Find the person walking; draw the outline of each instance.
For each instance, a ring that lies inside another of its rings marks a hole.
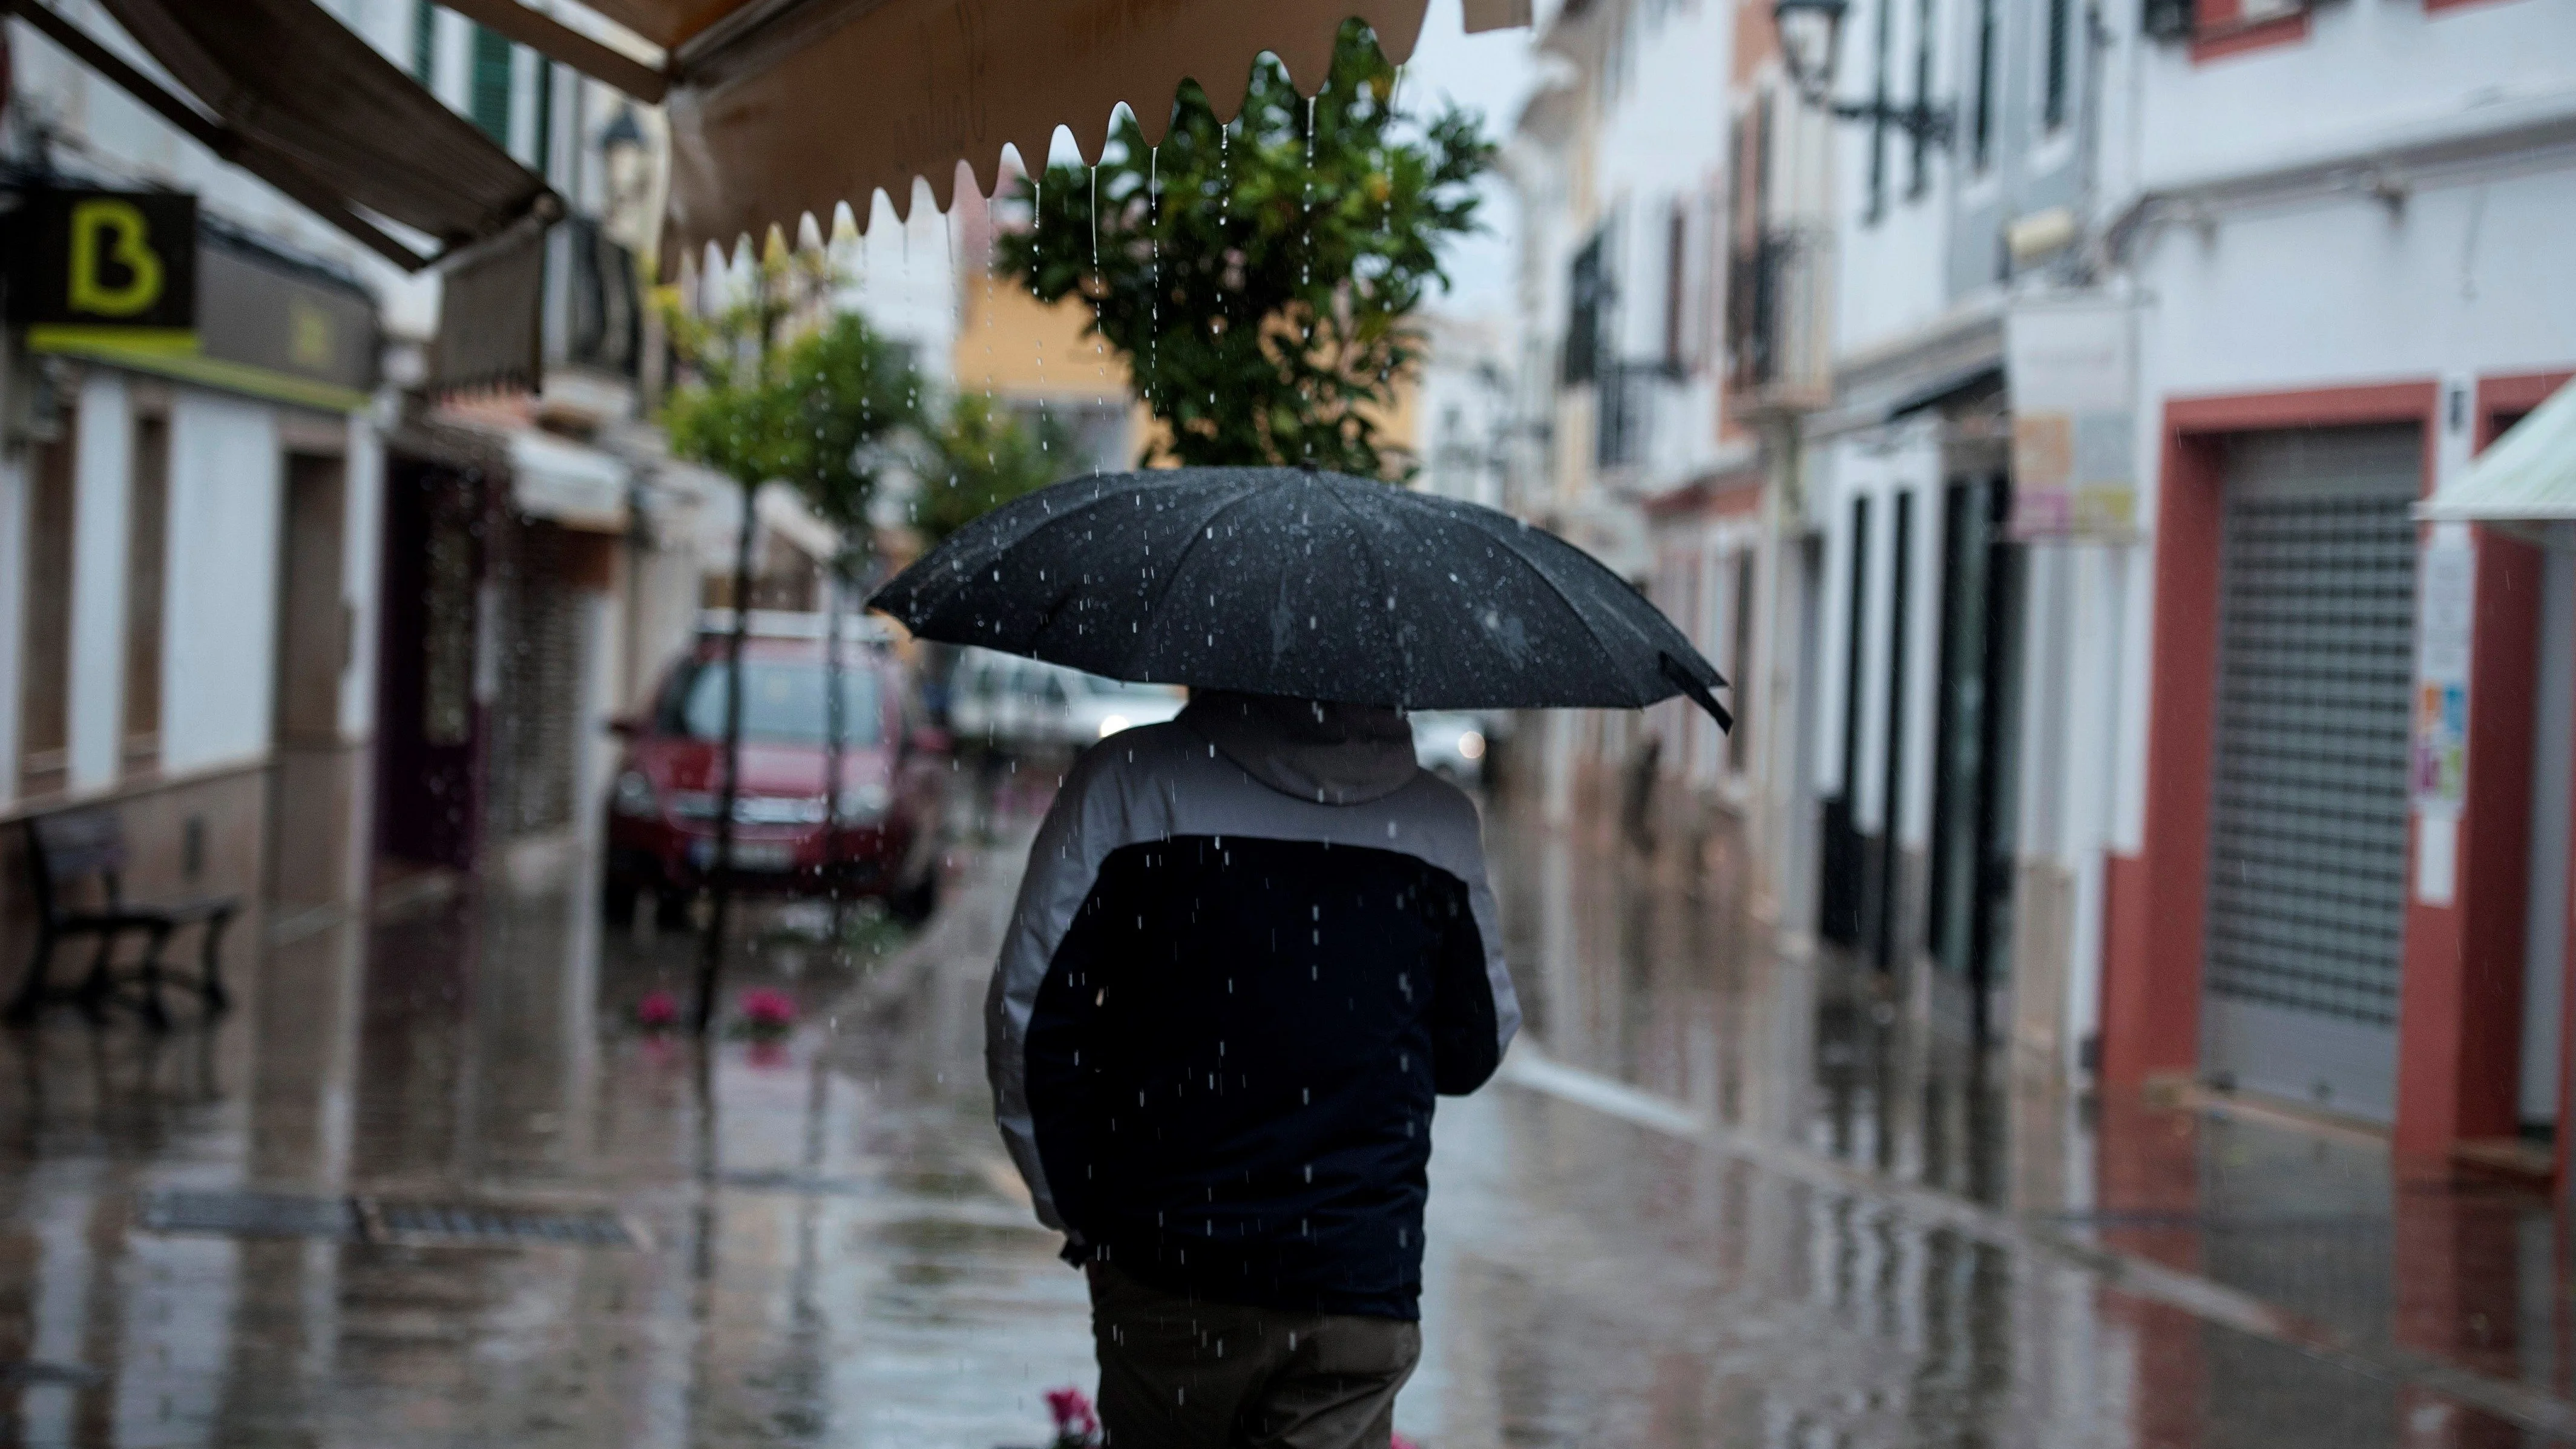
[[[1356,1449],[1390,1444],[1394,1397],[1415,1367],[1434,1095],[1472,1093],[1493,1075],[1521,1017],[1506,969],[1472,801],[1418,765],[1399,709],[1202,689],[1176,721],[1111,735],[1076,762],[1037,835],[987,1000],[987,1062],[1000,1130],[1043,1223],[1066,1234],[1065,1256],[1089,1274],[1102,1423],[1113,1449]]]

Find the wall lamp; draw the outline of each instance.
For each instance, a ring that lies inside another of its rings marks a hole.
[[[1951,106],[1935,106],[1919,98],[1908,105],[1891,105],[1883,95],[1862,103],[1832,100],[1843,25],[1850,0],[1773,0],[1772,11],[1788,75],[1803,102],[1826,110],[1838,120],[1890,126],[1919,141],[1948,146],[1955,120]]]

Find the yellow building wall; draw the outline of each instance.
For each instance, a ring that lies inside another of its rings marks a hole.
[[[960,324],[952,350],[952,374],[960,392],[987,391],[1002,399],[1094,402],[1130,396],[1126,367],[1099,338],[1085,335],[1087,309],[1070,298],[1051,304],[1041,303],[1018,284],[978,271],[963,284]],[[1400,379],[1392,409],[1380,422],[1384,440],[1419,457],[1419,387],[1413,379]],[[1130,437],[1142,444],[1158,426],[1141,403],[1130,401]]]

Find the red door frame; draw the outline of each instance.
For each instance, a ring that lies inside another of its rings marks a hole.
[[[2221,493],[2225,442],[2231,435],[2298,428],[2415,422],[2423,431],[2425,487],[2431,487],[2441,426],[2438,383],[2418,380],[2322,389],[2168,399],[2165,408],[2157,532],[2144,832],[2140,853],[2106,860],[2102,1077],[2114,1091],[2197,1072],[2208,837],[2215,726]],[[2410,825],[2408,906],[2400,1019],[2397,1145],[2402,1152],[2443,1153],[2458,1139],[2512,1131],[2516,1012],[2489,1009],[2493,982],[2507,957],[2519,972],[2529,791],[2532,657],[2536,634],[2536,550],[2478,529],[2469,776],[2455,902],[2438,908],[2411,900],[2415,830]]]
[[[2572,857],[2563,889],[2562,972],[2557,1128],[2554,1137],[2554,1177],[2562,1193],[2571,1185],[2571,1145],[2576,1145],[2576,1073],[2570,1073],[2568,1055],[2576,1050],[2576,857]],[[2481,454],[2514,419],[2532,410],[2576,376],[2576,372],[2561,370],[2484,377],[2479,380],[2476,400],[2475,447]],[[2576,840],[2576,795],[2567,803],[2571,816],[2571,840]]]

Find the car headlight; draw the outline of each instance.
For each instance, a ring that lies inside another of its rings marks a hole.
[[[621,774],[615,782],[612,798],[612,809],[620,816],[632,818],[653,818],[659,815],[659,800],[648,777],[639,771],[630,770]]]
[[[1100,738],[1106,738],[1129,728],[1132,722],[1127,717],[1119,714],[1111,714],[1104,717],[1098,725],[1098,734]]]
[[[891,804],[891,792],[884,783],[870,782],[846,788],[840,793],[837,814],[843,822],[871,823],[882,817]]]
[[[1470,762],[1479,760],[1485,752],[1486,742],[1480,732],[1470,730],[1462,732],[1455,742],[1456,753],[1462,758]]]

